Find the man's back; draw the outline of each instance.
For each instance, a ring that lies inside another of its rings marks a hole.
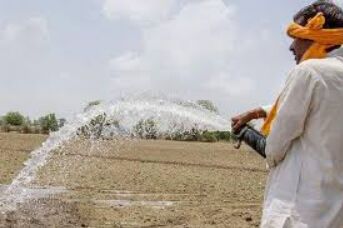
[[[271,170],[266,193],[264,215],[268,220],[263,221],[263,227],[287,227],[287,223],[291,227],[343,227],[343,137],[343,124],[342,120],[343,110],[343,57],[336,55],[325,59],[305,61],[297,67],[298,71],[291,76],[287,83],[284,97],[285,103],[280,109],[280,117],[276,122],[269,140],[270,150],[285,150],[283,161]],[[284,136],[292,135],[294,130],[296,138],[289,138],[290,143],[284,147],[277,145]],[[299,116],[293,116],[294,113],[303,113]]]
[[[304,63],[318,81],[313,91],[310,108],[307,118],[304,131],[302,137],[304,141],[310,143],[306,146],[314,146],[312,156],[318,158],[319,160],[328,159],[334,161],[343,160],[343,124],[341,124],[343,112],[343,57],[336,57],[338,56],[319,60],[311,60]]]

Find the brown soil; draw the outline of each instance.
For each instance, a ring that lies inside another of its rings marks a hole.
[[[0,227],[45,227],[49,226],[66,227],[235,227],[258,227],[261,213],[261,205],[266,174],[265,166],[263,160],[255,154],[244,149],[237,151],[230,144],[224,143],[216,143],[212,144],[163,141],[106,141],[96,142],[92,144],[88,141],[79,140],[68,144],[62,149],[58,150],[48,164],[41,169],[38,177],[31,185],[38,186],[63,186],[69,190],[65,193],[56,195],[43,199],[29,201],[19,206],[17,210],[0,216]],[[16,135],[10,137],[6,135],[0,135],[1,141],[7,141],[0,144],[0,164],[3,158],[10,160],[20,156],[20,161],[25,160],[27,156],[20,155],[21,150],[33,150],[45,137]],[[21,167],[21,163],[10,161],[13,166],[9,165],[5,170],[0,166],[0,177],[6,176],[7,178],[0,179],[0,183],[8,183],[8,178],[13,176]]]
[[[25,135],[14,133],[0,133],[0,184],[6,184],[10,183],[12,179],[15,175],[17,171],[23,167],[23,163],[29,158],[30,152],[40,146],[42,142],[46,141],[46,136],[40,135]]]

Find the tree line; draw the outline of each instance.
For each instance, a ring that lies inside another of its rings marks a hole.
[[[142,139],[158,139],[178,141],[189,141],[206,142],[210,142],[227,141],[228,142],[236,140],[233,135],[232,136],[230,131],[206,131],[200,130],[195,127],[193,129],[185,131],[183,130],[177,130],[171,134],[160,134],[158,131],[158,123],[152,119],[147,119],[145,120],[141,119],[134,128],[135,135]]]
[[[158,122],[156,122],[152,117],[147,119],[141,119],[134,127],[130,133],[133,137],[137,137],[143,139],[156,139],[180,141],[193,141],[206,142],[229,141],[234,141],[235,137],[231,133],[230,131],[203,131],[199,130],[196,126],[192,129],[187,131],[174,129],[173,133],[169,134],[159,132]],[[121,132],[124,134],[128,134],[121,126],[119,121],[115,120],[108,119],[106,113],[104,113],[99,115],[92,119],[88,125],[82,127],[78,130],[78,134],[84,136],[88,138],[95,138],[110,139],[114,137],[114,131]],[[199,100],[195,103],[199,106],[210,111],[211,112],[218,113],[218,109],[211,101],[207,100]],[[87,111],[101,103],[100,101],[93,101],[88,104],[84,110]],[[193,106],[193,103],[183,103],[179,105]]]
[[[48,134],[51,132],[58,131],[67,121],[63,118],[58,119],[55,113],[51,113],[43,116],[37,119],[32,120],[28,117],[25,116],[19,112],[7,112],[4,116],[0,117],[0,126],[2,132],[9,132],[13,131],[26,134]]]
[[[144,139],[158,139],[182,141],[195,141],[206,142],[229,141],[234,140],[234,136],[228,131],[199,131],[196,127],[188,131],[177,131],[172,134],[166,135],[161,135],[158,131],[158,123],[151,119],[143,119],[138,122],[134,128],[132,133],[136,137]],[[9,132],[13,131],[21,133],[32,134],[48,134],[59,130],[66,123],[66,119],[62,118],[57,118],[55,113],[51,113],[43,116],[37,119],[32,120],[19,112],[9,112],[0,118],[0,123],[1,131],[5,132]],[[113,131],[109,130],[114,127],[119,132],[125,134],[125,130],[121,128],[120,123],[117,121],[107,119],[106,113],[103,113],[90,121],[90,123],[78,129],[78,134],[88,137],[97,138],[109,138],[113,137]],[[215,113],[219,113],[217,108],[210,100],[200,100],[195,103],[203,108]],[[100,101],[91,101],[84,109],[85,112],[101,103]],[[185,106],[190,104],[181,104]]]

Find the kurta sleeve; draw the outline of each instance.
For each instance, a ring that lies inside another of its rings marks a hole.
[[[310,111],[312,97],[317,81],[313,71],[307,67],[299,65],[293,69],[290,73],[283,90],[280,95],[278,111],[276,118],[274,121],[270,134],[267,138],[266,149],[267,162],[270,167],[274,167],[283,160],[293,140],[300,136],[303,132],[306,119]]]

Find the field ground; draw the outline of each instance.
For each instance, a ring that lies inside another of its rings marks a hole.
[[[258,227],[261,213],[261,205],[266,175],[265,166],[263,160],[253,153],[245,149],[235,151],[229,143],[196,143],[165,141],[106,141],[90,143],[84,140],[72,141],[63,148],[55,152],[53,157],[40,171],[31,188],[38,188],[64,187],[68,191],[37,200],[30,200],[19,206],[17,210],[0,215],[0,227],[140,227]],[[47,138],[38,135],[0,134],[0,183],[5,187],[23,166],[23,162],[29,157],[29,152],[38,147]]]

